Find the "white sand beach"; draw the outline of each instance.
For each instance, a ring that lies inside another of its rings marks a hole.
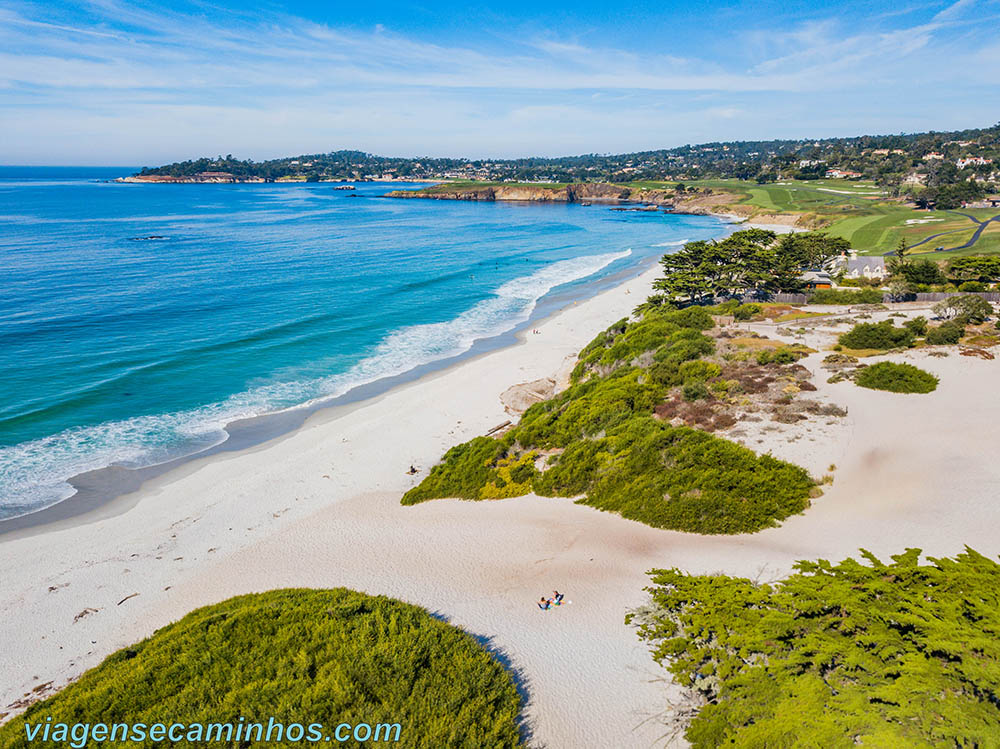
[[[816,397],[845,406],[849,415],[834,424],[802,423],[797,432],[763,431],[745,439],[750,446],[801,463],[817,475],[836,463],[834,484],[804,514],[756,535],[708,537],[656,530],[564,499],[525,498],[488,502],[437,501],[402,508],[398,499],[452,445],[479,435],[508,418],[498,397],[509,385],[555,375],[600,330],[625,315],[648,293],[656,268],[610,291],[568,307],[538,325],[515,346],[480,356],[362,403],[317,413],[298,431],[258,448],[201,459],[148,482],[141,490],[57,527],[0,536],[0,612],[5,640],[0,668],[0,714],[29,694],[47,694],[108,655],[199,606],[242,593],[286,586],[345,587],[399,598],[425,607],[490,643],[520,675],[529,699],[526,714],[534,744],[551,748],[680,746],[664,722],[668,697],[680,694],[624,621],[627,610],[644,602],[647,569],[674,566],[697,573],[717,571],[771,579],[787,573],[797,558],[842,558],[864,547],[883,556],[917,545],[932,555],[955,554],[967,544],[988,555],[1000,555],[1000,466],[990,458],[1000,406],[996,393],[1000,362],[957,355],[937,359],[917,350],[889,358],[912,360],[942,378],[938,390],[928,395],[899,395],[826,382],[820,352],[801,362],[815,373]],[[556,587],[573,603],[544,613],[533,602]],[[803,335],[814,348],[827,332]],[[411,463],[421,470],[416,477],[405,473]]]

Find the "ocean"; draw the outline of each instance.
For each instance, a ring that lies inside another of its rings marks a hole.
[[[0,520],[26,514],[73,496],[72,476],[106,466],[147,467],[207,449],[227,439],[226,425],[235,420],[324,403],[356,388],[462,356],[526,323],[553,298],[581,298],[600,291],[600,282],[646,263],[687,240],[720,236],[725,228],[716,218],[612,210],[600,205],[488,203],[382,199],[399,184],[359,183],[355,192],[334,189],[336,184],[200,185],[137,185],[110,182],[134,168],[0,168],[0,473]]]

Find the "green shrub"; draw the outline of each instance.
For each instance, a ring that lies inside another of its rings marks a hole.
[[[786,346],[780,346],[773,349],[764,349],[758,352],[756,359],[757,363],[763,365],[772,363],[783,364],[790,364],[807,355],[805,352],[799,351]]]
[[[928,327],[928,322],[926,318],[922,316],[917,317],[902,323],[903,327],[909,329],[915,336],[920,337],[926,335]]]
[[[534,466],[534,462],[537,457],[537,452],[532,451],[526,453],[519,457],[512,456],[499,459],[491,467],[495,470],[487,482],[480,490],[479,499],[498,499],[518,497],[530,493],[532,479],[537,472]]]
[[[493,478],[494,471],[492,466],[504,453],[503,447],[498,440],[488,437],[477,437],[469,442],[452,447],[445,455],[442,462],[432,468],[428,476],[417,486],[408,491],[402,498],[402,504],[413,504],[428,499],[452,497],[467,499],[479,499],[482,488]]]
[[[737,321],[745,321],[749,320],[755,316],[761,314],[762,310],[762,306],[760,304],[752,303],[748,303],[737,306],[733,312],[734,319]]]
[[[721,366],[700,358],[714,351],[714,341],[701,331],[712,327],[712,317],[704,307],[674,308],[650,305],[639,321],[620,321],[599,335],[583,351],[569,388],[553,398],[530,406],[516,426],[499,439],[482,437],[451,449],[422,482],[401,498],[404,505],[437,498],[454,497],[474,500],[518,496],[532,491],[547,496],[584,496],[578,501],[655,526],[702,533],[736,533],[757,531],[806,508],[814,484],[804,470],[766,456],[761,457],[731,442],[691,430],[675,431],[651,415],[672,387],[682,386],[682,395],[709,423],[719,424],[709,403],[693,402],[711,399],[707,382],[721,394],[739,388],[739,381],[720,380]],[[785,346],[773,360],[790,363],[803,354]],[[534,459],[540,450],[552,451],[542,472],[535,469]]]
[[[840,562],[798,562],[795,574],[780,583],[767,585],[721,575],[689,575],[676,570],[652,570],[652,606],[629,616],[639,627],[640,637],[652,644],[654,658],[668,668],[680,683],[700,693],[704,704],[686,730],[686,738],[695,749],[713,749],[720,746],[849,749],[856,747],[994,747],[1000,734],[1000,704],[996,697],[1000,671],[1000,564],[968,549],[954,559],[932,559],[920,565],[919,550],[910,548],[887,565],[863,551],[867,565],[851,559]]]
[[[717,363],[700,360],[683,362],[679,368],[679,373],[683,381],[705,381],[714,377],[718,377],[721,373],[721,368]]]
[[[648,310],[640,320],[632,322],[621,320],[600,334],[580,352],[579,361],[571,376],[571,381],[578,382],[588,373],[596,371],[605,373],[618,367],[631,366],[643,355],[654,350],[657,362],[669,359],[677,363],[697,358],[715,349],[712,340],[701,332],[712,327],[714,323],[710,314],[702,307],[691,307],[680,310],[669,308],[656,308]]]
[[[674,428],[654,418],[636,416],[610,432],[604,439],[572,443],[535,482],[535,492],[544,496],[584,496],[579,502],[660,528],[708,534],[754,532],[807,508],[813,481],[803,469],[765,455],[761,456],[737,444],[687,427]]]
[[[859,323],[850,331],[839,336],[839,343],[846,348],[855,349],[888,349],[908,347],[912,345],[915,337],[914,332],[906,327],[896,328],[891,320],[878,323]]]
[[[986,321],[994,313],[991,304],[981,297],[973,294],[959,295],[949,297],[934,305],[933,312],[940,317],[947,319],[953,319],[962,324],[980,324]]]
[[[709,394],[708,389],[704,382],[700,380],[691,380],[684,383],[682,390],[682,397],[687,401],[691,402],[708,398]]]
[[[859,370],[855,378],[855,382],[862,387],[899,393],[927,393],[935,390],[939,381],[936,377],[927,372],[909,364],[900,364],[889,362],[881,362]]]
[[[270,718],[285,725],[319,723],[330,733],[339,723],[400,724],[398,747],[522,747],[518,729],[520,701],[512,676],[469,635],[413,605],[342,589],[328,590],[289,589],[237,597],[195,611],[143,641],[115,653],[55,695],[30,707],[23,715],[0,728],[0,746],[10,749],[34,746],[26,740],[24,722],[81,723],[201,723],[261,723],[265,732]],[[258,741],[215,741],[206,739],[175,744],[185,746],[247,746]],[[273,741],[268,746],[306,746],[314,742]],[[174,742],[148,742],[142,746],[174,746]],[[337,745],[365,746],[356,740]]]
[[[938,345],[957,344],[965,334],[965,330],[963,326],[953,321],[950,321],[928,330],[926,336],[926,343],[933,345]]]
[[[825,304],[829,305],[852,304],[877,304],[883,301],[883,292],[876,289],[844,290],[839,289],[821,289],[809,294],[806,304]]]
[[[968,281],[958,285],[958,290],[962,292],[985,292],[987,289],[986,284],[978,281]]]

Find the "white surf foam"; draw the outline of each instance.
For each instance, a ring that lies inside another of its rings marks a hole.
[[[449,321],[406,327],[390,334],[367,355],[344,373],[308,380],[273,383],[235,394],[224,401],[176,413],[143,416],[87,427],[70,429],[48,437],[0,449],[0,519],[33,512],[68,498],[75,492],[67,480],[78,474],[112,465],[135,467],[154,465],[219,444],[227,438],[226,424],[240,419],[306,406],[345,394],[353,388],[468,352],[477,341],[499,335],[528,320],[540,299],[556,287],[592,276],[611,264],[632,254],[628,251],[575,258],[551,264],[526,277],[514,279],[497,288],[491,296]]]

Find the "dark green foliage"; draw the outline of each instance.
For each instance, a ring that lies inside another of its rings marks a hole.
[[[700,332],[713,326],[708,310],[694,306],[679,310],[666,307],[649,308],[639,321],[617,323],[593,340],[583,351],[569,388],[550,400],[534,404],[502,439],[481,437],[449,451],[427,479],[403,496],[404,505],[442,497],[485,499],[532,492],[547,496],[584,496],[578,501],[659,527],[705,533],[753,532],[806,508],[813,483],[804,470],[699,431],[669,426],[651,416],[672,387],[680,386],[688,401],[709,398],[708,384],[721,377],[720,365],[700,359],[714,350],[713,340]],[[535,470],[536,451],[551,451],[544,472]]]
[[[987,256],[970,256],[954,258],[948,261],[947,273],[949,277],[958,281],[971,281],[990,282],[1000,280],[1000,256],[989,255]]]
[[[914,285],[925,284],[929,285],[945,283],[947,280],[937,264],[929,259],[921,259],[899,263],[897,270],[902,277],[909,283]]]
[[[936,389],[938,382],[938,378],[923,370],[905,363],[881,362],[859,370],[855,378],[855,382],[862,387],[899,393],[927,393]]]
[[[915,336],[920,337],[926,334],[928,327],[928,320],[922,316],[918,316],[918,317],[908,320],[902,323],[903,327],[909,329]]]
[[[594,437],[621,424],[635,414],[649,414],[662,399],[665,389],[654,383],[648,382],[642,369],[623,369],[603,378],[595,377],[574,385],[553,399],[536,404],[526,411],[516,429],[509,436],[522,445],[546,449],[564,447],[576,440]]]
[[[764,293],[783,289],[786,284],[795,282],[799,271],[783,266],[774,246],[777,234],[756,228],[737,232],[721,240],[689,242],[676,252],[664,255],[661,261],[665,275],[654,283],[655,288],[665,293],[668,299],[684,302],[700,302],[720,296],[736,296],[748,293]]]
[[[908,347],[912,345],[915,337],[914,332],[908,327],[896,328],[891,320],[878,323],[859,323],[850,331],[839,336],[838,341],[842,346],[853,349],[888,349]]]
[[[374,597],[341,588],[332,590],[290,589],[237,597],[193,612],[141,642],[114,654],[54,696],[34,705],[21,717],[0,728],[0,746],[11,749],[32,746],[25,740],[24,721],[131,723],[237,723],[241,717],[267,725],[269,717],[284,723],[321,723],[330,730],[340,723],[401,724],[399,747],[521,747],[517,724],[520,702],[512,677],[470,636],[417,607],[384,597]],[[193,741],[177,744],[148,742],[134,746],[222,746],[247,746],[234,742]],[[311,746],[287,740],[266,742],[268,746]],[[350,741],[336,745],[358,747],[368,745]]]
[[[959,284],[958,290],[962,292],[985,292],[987,288],[985,283],[977,281],[967,281]]]
[[[535,482],[535,492],[547,496],[571,496],[586,493],[580,502],[654,526],[705,534],[751,532],[774,525],[777,521],[806,508],[813,482],[804,470],[766,455],[760,456],[739,445],[687,427],[674,428],[650,417],[636,417],[612,430],[603,439],[573,442]]]
[[[432,468],[428,477],[418,485],[405,494],[402,500],[402,504],[413,504],[428,499],[450,497],[469,499],[480,499],[480,491],[493,477],[495,461],[503,456],[504,450],[498,440],[488,437],[477,437],[470,441],[453,447],[446,453],[442,462]]]
[[[947,210],[959,208],[966,202],[975,200],[985,195],[985,190],[979,182],[962,180],[955,183],[929,187],[915,196],[915,201],[919,207],[933,207],[939,210]]]
[[[935,345],[942,345],[957,344],[965,334],[964,326],[953,321],[950,321],[928,330],[925,339],[928,344]]]
[[[774,349],[764,349],[758,352],[756,359],[757,363],[763,365],[774,363],[779,364],[790,364],[808,355],[803,351],[794,349],[788,346],[781,346]]]
[[[819,289],[809,294],[807,304],[839,305],[844,304],[877,304],[883,301],[883,292],[877,289]]]
[[[702,380],[692,380],[684,383],[682,389],[682,395],[685,401],[693,402],[702,399],[706,399],[710,396],[707,387]]]
[[[777,250],[779,262],[798,270],[822,268],[826,260],[839,255],[848,253],[851,249],[850,241],[844,238],[830,236],[822,232],[792,232],[781,236]],[[791,291],[796,289],[785,289]]]
[[[740,305],[733,310],[733,316],[736,321],[745,321],[749,320],[762,312],[762,308],[761,304],[749,303]]]
[[[919,550],[909,549],[886,565],[865,551],[866,565],[850,559],[835,565],[826,561],[797,563],[795,575],[776,585],[758,585],[749,580],[722,576],[691,576],[675,570],[653,570],[652,611],[633,614],[641,637],[653,644],[655,658],[666,665],[681,683],[702,693],[707,700],[685,733],[695,749],[733,746],[763,749],[773,747],[817,747],[843,749],[859,746],[929,749],[933,747],[993,747],[1000,736],[1000,565],[969,549],[954,559],[931,559],[929,564],[919,563]]]
[[[981,297],[974,294],[964,294],[948,297],[934,305],[933,310],[935,314],[946,319],[951,319],[960,324],[980,324],[986,321],[994,313],[991,304]]]
[[[689,307],[681,310],[666,307],[650,309],[636,322],[620,321],[599,335],[580,352],[580,360],[570,379],[576,382],[592,371],[606,372],[623,365],[631,366],[641,355],[653,352],[654,361],[671,363],[673,371],[682,362],[698,358],[714,351],[713,341],[700,332],[714,327],[714,322],[709,312],[700,307]],[[661,384],[668,384],[669,376]],[[666,374],[662,367],[659,375]]]

